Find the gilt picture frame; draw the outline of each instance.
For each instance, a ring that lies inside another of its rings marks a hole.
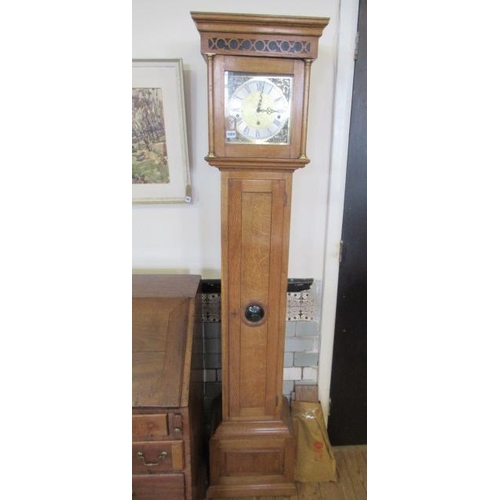
[[[182,59],[132,59],[132,204],[192,203],[192,198],[185,107],[183,69]]]

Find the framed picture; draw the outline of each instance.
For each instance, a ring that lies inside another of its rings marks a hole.
[[[168,59],[164,60],[132,60],[132,200],[134,204],[167,203],[191,203],[192,199],[188,155],[182,59]]]

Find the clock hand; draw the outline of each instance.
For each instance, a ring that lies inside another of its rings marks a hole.
[[[257,110],[256,110],[258,113],[262,111],[261,107],[263,95],[263,93],[261,90],[260,97],[258,104]]]
[[[280,113],[284,111],[282,110],[275,110],[269,107],[266,109],[262,109],[259,111],[266,112],[268,114],[276,113]]]

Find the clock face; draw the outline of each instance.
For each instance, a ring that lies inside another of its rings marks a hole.
[[[225,71],[225,103],[224,107],[226,128],[225,135],[225,143],[260,144],[290,144],[290,107],[292,92],[293,77],[288,76],[258,75],[237,72]]]

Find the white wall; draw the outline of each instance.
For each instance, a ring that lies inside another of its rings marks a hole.
[[[329,182],[328,212],[324,259],[321,324],[321,343],[318,380],[319,396],[326,420],[328,415],[335,325],[339,266],[339,243],[341,239],[349,134],[354,68],[354,59],[359,3],[355,0],[342,0],[340,7],[339,32],[339,38],[334,97],[334,119],[333,134],[331,144],[331,166]]]
[[[189,148],[194,200],[193,205],[133,206],[133,246],[132,264],[134,269],[156,269],[198,273],[204,278],[220,278],[220,190],[218,169],[209,166],[203,159],[208,150],[207,121],[206,64],[200,53],[200,40],[189,11],[230,12],[243,12],[265,14],[302,15],[330,17],[330,22],[319,41],[319,55],[312,67],[308,143],[307,153],[312,163],[294,174],[289,270],[289,277],[322,279],[323,269],[332,132],[334,75],[336,66],[339,0],[310,0],[306,3],[302,0],[254,0],[250,11],[247,3],[223,0],[191,0],[175,2],[160,0],[133,0],[133,58],[182,58],[185,72],[185,90]]]

